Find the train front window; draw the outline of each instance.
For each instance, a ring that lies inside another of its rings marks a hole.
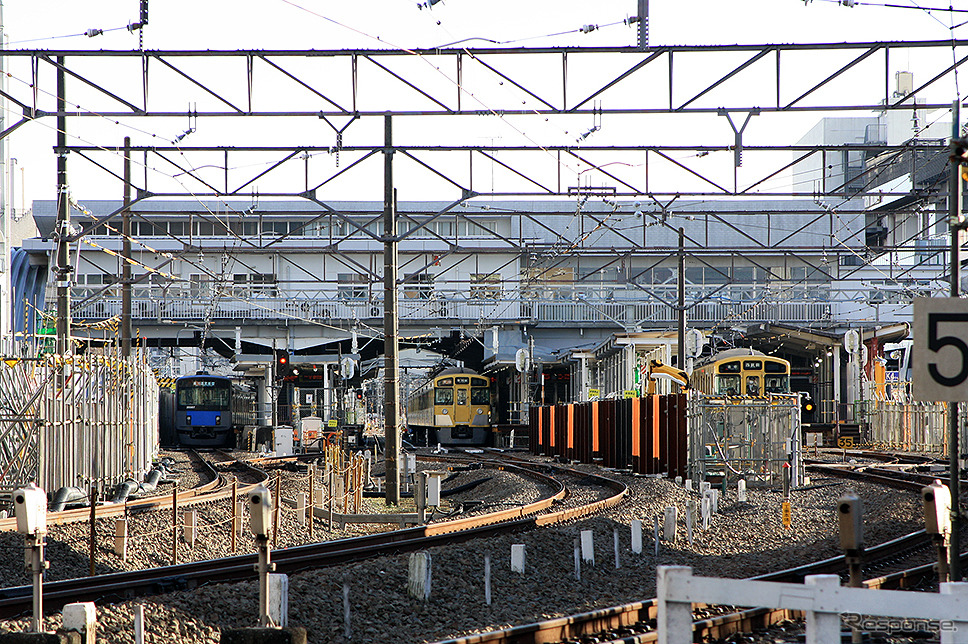
[[[217,383],[209,386],[191,385],[178,388],[177,405],[179,409],[210,410],[220,410],[228,408],[230,401],[230,390],[227,385],[221,386]]]
[[[468,390],[465,388],[457,389],[457,395],[456,404],[462,406],[466,406],[468,403]]]
[[[454,404],[454,390],[451,388],[435,387],[434,405],[450,405]]]
[[[473,387],[471,390],[471,404],[476,405],[489,405],[489,389],[486,387]]]
[[[765,393],[788,393],[790,390],[787,376],[782,376],[768,375],[764,377],[765,383]]]
[[[746,381],[746,394],[751,396],[755,396],[760,395],[760,380],[759,376],[747,376]]]
[[[741,382],[739,375],[721,375],[718,380],[719,386],[718,394],[723,395],[732,396],[739,395]]]

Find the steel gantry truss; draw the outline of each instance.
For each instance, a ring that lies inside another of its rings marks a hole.
[[[411,221],[418,229],[476,197],[642,198],[655,225],[674,229],[666,219],[671,203],[683,198],[738,201],[804,197],[833,203],[790,230],[750,234],[740,221],[710,210],[701,216],[747,237],[755,246],[746,256],[763,253],[800,254],[809,265],[819,252],[871,256],[856,228],[839,237],[835,217],[864,217],[859,197],[909,198],[903,208],[910,213],[943,194],[943,186],[883,191],[876,170],[850,185],[827,187],[813,181],[789,184],[779,179],[807,164],[825,168],[828,154],[903,156],[912,144],[890,146],[881,141],[834,146],[797,145],[786,139],[746,145],[760,119],[810,114],[883,112],[950,109],[949,80],[966,59],[967,40],[932,41],[643,47],[615,47],[178,51],[4,50],[10,80],[4,98],[19,109],[23,117],[0,133],[6,137],[33,120],[56,117],[60,136],[55,153],[87,161],[88,167],[126,184],[117,140],[91,143],[90,122],[124,125],[139,119],[189,119],[190,129],[243,116],[258,124],[265,118],[309,119],[317,125],[272,137],[296,141],[270,145],[251,145],[261,136],[255,124],[220,135],[226,144],[190,146],[140,129],[128,151],[144,172],[127,182],[137,192],[132,204],[154,197],[237,198],[253,195],[307,199],[319,205],[322,217],[342,219],[358,237],[387,242],[363,220],[331,206],[331,196],[391,156],[420,176],[422,184],[450,197],[451,204],[435,215]],[[494,233],[493,246],[469,248],[433,233],[450,244],[450,252],[517,252],[539,255],[562,248],[537,248]],[[509,128],[514,145],[480,145],[466,121],[483,118]],[[891,87],[896,62],[916,54],[919,84],[900,94]],[[673,250],[648,244],[644,233],[619,232],[628,243],[620,252],[661,258]],[[812,248],[792,245],[796,234],[819,223],[830,228],[829,240]],[[695,257],[734,251],[693,235],[685,236],[686,252]],[[551,120],[571,123],[546,139],[525,133],[526,126]],[[397,121],[398,133],[393,146],[381,141],[374,116]],[[947,154],[942,142],[924,142],[916,147],[933,162]],[[605,256],[616,252],[579,243],[563,248]],[[745,154],[770,158],[755,171],[742,166]],[[57,231],[61,242],[77,242],[90,228],[74,233]],[[781,219],[785,211],[744,212],[735,213]],[[607,218],[586,213],[590,225],[610,228]],[[277,241],[262,244],[240,239],[252,250],[272,250]],[[309,161],[316,156],[335,159],[336,168]],[[67,145],[66,136],[79,133],[87,144]],[[621,142],[605,145],[590,142],[589,134]],[[523,215],[549,230],[538,212]],[[337,241],[322,252],[345,254]],[[482,177],[482,167],[491,171],[491,186]],[[592,118],[594,126],[576,138]],[[606,133],[612,122],[620,134]],[[456,118],[457,127],[440,127]],[[403,241],[412,230],[390,240]]]
[[[578,236],[564,236],[538,212],[516,213],[551,233],[554,243],[539,245],[492,231],[492,242],[470,246],[433,231],[455,253],[502,252],[520,257],[537,280],[572,254],[599,257],[606,266],[620,257],[640,257],[650,261],[687,254],[710,267],[708,256],[738,253],[707,234],[685,231],[667,218],[677,200],[728,201],[738,205],[728,214],[714,208],[687,210],[709,229],[731,230],[753,245],[742,256],[756,265],[758,255],[791,255],[834,279],[818,256],[850,254],[871,260],[862,225],[843,226],[843,220],[865,218],[861,197],[906,200],[905,210],[913,213],[944,191],[934,183],[883,191],[885,164],[832,189],[825,181],[790,182],[786,176],[804,167],[826,169],[829,154],[911,159],[915,172],[947,155],[940,141],[890,146],[882,139],[834,147],[796,145],[795,127],[765,138],[758,130],[759,123],[808,115],[950,109],[949,79],[966,60],[967,40],[938,41],[699,46],[615,47],[181,51],[2,50],[8,90],[0,92],[21,118],[0,132],[6,138],[34,121],[55,119],[59,218],[54,233],[58,303],[58,355],[70,352],[70,245],[128,210],[124,207],[77,232],[69,224],[67,157],[83,160],[82,177],[114,180],[124,187],[128,207],[155,197],[226,200],[250,195],[311,200],[322,216],[339,219],[353,231],[323,249],[360,268],[342,242],[362,238],[384,244],[385,316],[387,366],[396,359],[396,296],[397,244],[443,215],[466,216],[457,209],[479,197],[574,198],[583,226]],[[613,226],[608,215],[581,210],[586,199],[642,199],[642,235]],[[357,192],[382,198],[383,208],[368,219],[331,205],[337,195]],[[444,195],[440,211],[417,217],[397,213],[397,186],[419,199]],[[387,472],[394,471],[399,438],[396,394],[387,393]],[[752,209],[751,201],[801,197],[817,204],[815,212]],[[919,85],[894,93],[895,60],[917,59]],[[584,233],[586,218],[591,229],[608,229],[622,239],[621,248],[597,248]],[[646,239],[650,224],[678,232],[679,246],[659,248]],[[678,303],[665,291],[643,285],[643,294],[681,312],[685,307],[680,280]],[[797,232],[826,228],[827,240],[814,247],[796,246]],[[180,145],[186,137],[203,128],[215,145]],[[250,250],[274,252],[278,243],[240,239]],[[190,241],[153,269],[198,251]],[[186,118],[190,127],[176,137],[160,129]],[[764,219],[767,232],[750,233],[743,217]],[[512,139],[508,145],[481,145],[481,135]],[[801,218],[791,231],[771,223],[787,216]],[[124,128],[124,133],[105,141],[103,126]],[[397,388],[397,369],[388,369],[386,387]],[[388,501],[399,490],[388,475]],[[298,126],[287,131],[277,125],[281,118]],[[409,229],[398,233],[397,222],[409,218]],[[768,159],[752,171],[752,160],[762,155]],[[382,234],[371,227],[383,220]],[[336,167],[317,162],[329,157]]]
[[[25,70],[15,73],[6,98],[20,107],[24,119],[6,132],[30,120],[55,114],[53,88],[44,89],[50,75],[61,70],[83,89],[92,102],[69,112],[71,117],[306,117],[332,119],[377,116],[446,116],[625,114],[633,115],[873,111],[910,108],[909,99],[926,96],[967,60],[962,49],[968,41],[953,39],[924,41],[696,46],[503,48],[290,50],[4,50],[10,64],[22,63]],[[892,54],[901,59],[917,51],[927,80],[901,96],[892,89]],[[940,87],[942,94],[922,107],[950,109],[950,101],[941,97],[950,88]],[[493,92],[495,82],[517,91]],[[164,89],[158,83],[180,81],[180,85]],[[392,84],[406,93],[387,91]],[[688,79],[676,74],[688,68]],[[531,72],[521,72],[525,59]],[[198,63],[215,65],[206,70]]]

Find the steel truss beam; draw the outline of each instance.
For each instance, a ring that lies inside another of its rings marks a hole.
[[[86,89],[91,102],[69,115],[114,118],[126,116],[177,117],[275,116],[332,117],[440,115],[669,114],[740,112],[780,112],[909,109],[910,98],[927,94],[965,62],[966,39],[926,41],[645,47],[473,48],[398,50],[357,49],[335,50],[4,50],[8,63],[21,63],[24,71],[15,73],[7,98],[19,105],[27,119],[54,114],[52,91],[43,89],[50,71],[60,68]],[[911,51],[943,54],[921,71],[928,79],[907,95],[895,96],[891,85],[891,54],[902,56]],[[156,89],[160,81],[178,82],[181,104],[202,103],[202,108],[172,108],[169,93]],[[830,98],[839,81],[850,83],[859,96],[843,102]],[[675,70],[691,64],[705,71],[694,80],[677,78]],[[946,87],[936,100],[924,102],[924,109],[950,108]],[[524,78],[517,63],[524,56],[539,72]],[[751,75],[756,75],[757,102],[749,103]],[[813,73],[792,70],[807,57]],[[203,63],[214,60],[219,64],[215,79]],[[492,92],[494,85],[506,83],[517,91]],[[618,57],[625,63],[617,69],[606,61]],[[401,93],[385,90],[395,85]]]
[[[731,152],[733,146],[591,146],[426,146],[406,145],[393,147],[417,168],[440,180],[463,200],[478,196],[539,198],[588,195],[614,198],[647,197],[654,199],[674,197],[765,199],[819,196],[812,182],[804,182],[805,188],[765,189],[766,182],[813,160],[823,166],[826,153],[900,155],[913,149],[940,160],[948,153],[944,142],[880,146],[876,144],[743,146],[746,153],[791,153],[797,158],[749,179],[747,186],[730,188],[722,185],[720,174],[733,172],[731,162],[711,168],[699,159],[715,152]],[[346,146],[340,151],[355,158],[348,166],[331,170],[302,168],[303,154],[335,153],[335,148],[312,146],[131,146],[131,153],[140,155],[145,170],[161,161],[160,171],[172,171],[175,175],[153,179],[146,170],[141,186],[131,184],[140,194],[159,197],[189,197],[247,198],[255,193],[265,197],[307,198],[316,202],[318,192],[342,179],[348,171],[375,157],[383,148],[376,146]],[[887,165],[866,174],[862,187],[837,186],[830,195],[847,199],[874,196],[882,198],[909,196],[910,190],[880,190],[877,179]],[[110,166],[118,161],[118,154],[107,145],[65,146],[66,151],[75,154],[122,182],[121,174]],[[485,190],[475,184],[475,159],[503,167],[509,188],[501,190]],[[671,186],[655,187],[653,176],[674,168],[685,172],[696,187],[692,190]],[[579,162],[570,168],[588,183],[575,186],[562,177],[560,156],[564,154]],[[260,179],[279,189],[255,189]],[[673,154],[691,153],[690,160],[674,159]],[[261,168],[244,175],[242,168],[253,165]],[[174,176],[179,177],[177,186],[171,182]],[[937,196],[937,191],[923,196]]]
[[[657,47],[398,50],[79,51],[3,50],[12,77],[6,97],[22,110],[24,118],[0,133],[1,138],[44,116],[115,120],[146,117],[305,117],[323,121],[335,137],[335,145],[263,146],[132,146],[130,154],[142,156],[145,173],[136,201],[154,197],[237,198],[251,195],[307,199],[321,207],[319,216],[342,220],[352,231],[322,251],[374,279],[379,278],[340,246],[347,240],[385,241],[367,228],[381,216],[366,219],[331,207],[322,194],[385,150],[384,146],[348,144],[344,139],[361,117],[550,116],[726,116],[736,137],[732,145],[662,145],[656,132],[639,126],[624,146],[586,144],[583,137],[574,145],[468,145],[466,130],[447,131],[441,144],[393,146],[410,165],[453,190],[453,202],[441,212],[424,216],[399,215],[420,229],[475,196],[507,197],[644,198],[642,235],[616,230],[606,214],[584,212],[591,226],[613,231],[628,247],[601,249],[561,237],[558,244],[540,248],[494,234],[494,244],[470,248],[430,230],[432,239],[447,244],[445,254],[510,252],[536,257],[541,271],[559,264],[576,248],[586,257],[614,258],[614,252],[657,260],[668,252],[645,243],[645,221],[668,228],[668,208],[680,197],[723,200],[804,197],[842,199],[845,207],[815,212],[814,219],[774,237],[752,234],[720,212],[692,212],[742,235],[754,246],[741,254],[758,266],[758,256],[789,256],[833,278],[817,256],[870,255],[860,239],[842,245],[790,248],[794,236],[820,220],[830,219],[831,239],[836,239],[834,216],[863,216],[849,201],[863,196],[910,197],[911,192],[880,192],[875,169],[860,188],[841,186],[827,195],[799,189],[766,190],[767,182],[802,164],[826,165],[826,154],[901,155],[912,148],[877,144],[837,146],[744,145],[730,114],[758,115],[906,110],[951,108],[945,83],[968,58],[968,40]],[[64,146],[54,151],[73,153],[121,182],[116,142],[104,145]],[[915,50],[924,61],[916,71],[926,80],[903,96],[892,92],[892,59]],[[779,153],[795,158],[738,185],[736,171],[741,154]],[[305,168],[302,185],[293,185],[293,165],[312,154],[347,155],[349,163],[331,170]],[[502,169],[502,186],[485,191],[475,185],[474,162]],[[714,248],[692,237],[688,253],[713,269],[702,257],[734,255],[737,249]],[[58,73],[68,75],[68,110],[57,112],[57,91],[46,87]],[[653,174],[672,169],[693,183],[689,188],[657,186]],[[182,185],[183,191],[149,182],[149,164],[156,164]],[[246,251],[295,253],[278,240],[263,244],[239,238]],[[715,174],[699,158],[731,152]],[[907,213],[937,198],[938,191],[928,185]],[[917,145],[927,155],[945,156],[944,144]],[[557,235],[538,212],[519,215]],[[240,171],[244,157],[260,157],[259,170]],[[562,179],[563,167],[585,181]],[[524,77],[522,55],[536,71]],[[198,249],[186,243],[177,258]],[[91,232],[88,226],[71,241]]]

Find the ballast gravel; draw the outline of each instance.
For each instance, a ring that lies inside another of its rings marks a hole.
[[[622,481],[629,486],[629,497],[618,506],[588,518],[527,532],[429,549],[432,563],[432,585],[429,600],[417,600],[408,595],[408,553],[301,573],[289,577],[289,625],[306,627],[310,642],[344,644],[367,642],[434,642],[655,597],[656,565],[690,565],[696,575],[742,578],[840,554],[835,501],[849,490],[863,499],[866,543],[876,544],[921,529],[922,509],[917,494],[835,479],[813,479],[810,485],[791,491],[792,525],[786,530],[781,520],[782,491],[750,485],[745,503],[737,502],[735,488],[726,491],[706,530],[698,517],[691,544],[685,526],[686,502],[700,497],[670,479],[645,477],[575,465]],[[257,626],[258,584],[253,581],[203,586],[193,590],[98,607],[98,642],[134,642],[134,606],[142,604],[147,625],[146,643],[219,642],[220,628]],[[133,538],[126,563],[113,553],[113,520],[98,526],[98,574],[169,564],[171,553],[170,511],[145,513],[142,525],[130,527]],[[479,470],[462,473],[444,485],[445,490],[485,477],[484,483],[446,499],[452,509],[473,508],[474,512],[533,501],[547,493],[529,480],[502,472]],[[53,527],[48,539],[49,580],[87,575],[89,527],[83,524]],[[199,506],[201,535],[191,549],[180,539],[180,562],[230,555],[228,530],[221,528],[230,509],[227,502]],[[0,534],[0,546],[9,553],[0,560],[0,578],[4,587],[27,584],[19,534]],[[660,541],[657,556],[652,531],[669,506],[677,507],[679,519],[675,542]],[[307,529],[299,526],[293,512],[283,512],[281,547],[308,542]],[[575,548],[582,530],[594,534],[594,563],[584,562],[576,571]],[[365,528],[325,531],[325,521],[315,520],[315,540],[360,534]],[[525,545],[525,573],[511,572],[510,553],[512,544]],[[636,519],[644,525],[643,553],[631,550],[631,526]],[[0,631],[20,631],[29,629],[29,616],[0,623]],[[283,497],[306,486],[295,471],[284,483]],[[238,539],[238,553],[254,552],[251,536]],[[485,558],[490,559],[490,605],[485,598]],[[60,615],[48,615],[44,628],[53,631],[60,625]],[[179,487],[188,485],[190,464],[182,463],[187,475]],[[618,531],[618,560],[613,544]],[[343,589],[348,587],[348,611]]]

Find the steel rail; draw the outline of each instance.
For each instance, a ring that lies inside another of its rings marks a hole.
[[[583,636],[598,635],[606,631],[629,629],[636,632],[611,640],[599,639],[600,644],[634,644],[658,641],[655,626],[657,615],[657,598],[641,601],[514,627],[502,630],[439,641],[434,644],[547,644],[553,642],[572,641]],[[749,608],[694,621],[694,641],[720,638],[732,633],[745,632],[792,617],[793,612],[785,609]],[[841,574],[847,569],[845,556],[841,555],[796,567],[756,576],[749,579],[767,581],[802,582],[805,576],[816,574]],[[867,549],[864,554],[868,563],[892,558],[904,553],[930,546],[932,541],[923,529]],[[865,585],[873,588],[906,587],[921,582],[933,573],[933,563],[866,581]],[[862,479],[910,491],[919,491],[924,483],[907,480],[893,481],[886,475],[870,475],[838,469],[824,472],[834,476]],[[697,610],[708,609],[707,605],[695,604]],[[962,554],[962,560],[968,558],[967,552]]]
[[[396,554],[455,543],[470,539],[527,530],[593,513],[618,503],[628,495],[628,488],[624,483],[605,477],[547,465],[539,465],[529,468],[492,461],[484,463],[484,467],[499,467],[544,481],[554,491],[549,496],[521,507],[469,518],[463,518],[388,532],[281,549],[272,552],[272,560],[278,572],[289,573],[361,560],[381,555]],[[211,583],[248,580],[255,578],[256,553],[220,559],[195,562],[158,568],[45,583],[44,588],[45,608],[57,609],[70,602],[85,601],[116,601],[181,589],[189,589]],[[580,475],[610,489],[613,493],[604,499],[577,507],[539,514],[567,496],[567,488],[553,476],[562,472]],[[20,586],[0,590],[0,618],[12,618],[30,611],[32,599],[30,586]],[[296,457],[253,459],[257,462],[301,460],[319,457],[315,454]]]

